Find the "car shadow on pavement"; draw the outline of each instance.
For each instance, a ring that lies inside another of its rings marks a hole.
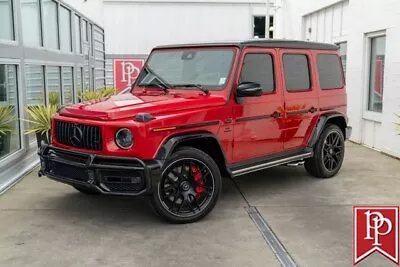
[[[256,194],[261,192],[264,194],[280,192],[287,192],[299,187],[308,185],[311,183],[317,182],[318,180],[311,177],[307,173],[303,167],[293,167],[281,166],[264,170],[247,175],[242,176],[235,178],[236,181],[239,187],[245,195],[249,195]]]
[[[104,223],[109,223],[113,224],[117,227],[125,224],[140,223],[140,224],[147,223],[153,225],[166,223],[154,214],[151,208],[149,197],[126,197],[98,195],[88,195],[78,192],[73,187],[63,190],[63,194],[51,195],[51,206],[59,220],[65,217],[73,217],[78,221],[93,220]],[[214,209],[222,211],[227,208],[229,209],[238,207],[242,208],[245,206],[245,202],[230,179],[224,179],[222,194],[218,204]],[[207,217],[202,220],[208,220]]]

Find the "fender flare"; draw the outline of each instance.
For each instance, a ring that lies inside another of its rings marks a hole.
[[[227,162],[226,159],[225,154],[221,144],[217,136],[209,132],[203,131],[199,132],[194,132],[182,133],[175,135],[169,136],[158,149],[155,158],[157,160],[163,161],[167,159],[168,157],[177,146],[183,142],[186,142],[191,140],[200,139],[212,139],[216,141],[218,145],[223,157],[225,165],[225,167]]]
[[[308,147],[310,148],[314,148],[313,147],[318,140],[325,126],[328,121],[329,120],[333,118],[342,117],[345,121],[347,126],[347,122],[346,117],[344,114],[334,112],[336,113],[330,113],[322,114],[319,118],[317,124],[314,129],[313,132],[313,133],[308,143]]]

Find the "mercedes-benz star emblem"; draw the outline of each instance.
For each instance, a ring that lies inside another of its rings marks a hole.
[[[77,146],[81,143],[83,136],[83,132],[79,125],[77,125],[75,124],[72,129],[72,134],[70,138],[70,143],[71,141],[72,145]]]

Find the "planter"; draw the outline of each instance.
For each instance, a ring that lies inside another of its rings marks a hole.
[[[5,155],[7,155],[10,151],[11,133],[6,133],[5,135],[1,135],[0,133],[0,158]]]
[[[43,141],[44,144],[49,144],[50,142],[48,137],[50,136],[50,131],[49,131],[46,136],[46,133],[36,133],[37,144],[38,148],[40,148]]]

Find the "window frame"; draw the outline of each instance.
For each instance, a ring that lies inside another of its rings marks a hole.
[[[57,48],[51,47],[46,46],[45,39],[46,33],[45,28],[44,11],[44,7],[43,0],[39,0],[41,8],[40,7],[41,15],[40,13],[41,27],[42,31],[41,36],[42,42],[41,47],[47,50],[51,51],[55,51],[59,52],[61,50],[60,47],[60,31],[59,26],[60,28],[59,19],[59,7],[60,5],[58,1],[54,0],[47,0],[53,2],[56,6],[56,19],[57,27],[56,25],[57,34],[56,32],[57,40]]]
[[[364,57],[363,64],[363,87],[362,85],[363,90],[362,111],[362,115],[363,119],[376,122],[381,123],[382,121],[383,110],[379,112],[368,110],[370,88],[369,87],[370,73],[371,47],[372,49],[371,43],[372,39],[378,37],[383,37],[387,38],[386,30],[377,31],[364,34],[364,52],[363,59]],[[385,53],[386,55],[386,50]]]
[[[334,53],[322,52],[318,52],[317,51],[315,60],[316,66],[316,74],[317,72],[316,78],[318,79],[319,87],[320,90],[323,91],[337,90],[344,89],[345,87],[345,80],[343,68],[341,59],[339,54]],[[341,78],[342,84],[341,82],[341,87],[331,88],[322,88],[319,74],[318,65],[318,56],[320,55],[331,55],[337,57],[339,64],[341,68]]]
[[[22,87],[21,67],[21,63],[20,59],[0,58],[0,64],[15,65],[16,67],[16,73],[17,77],[16,77],[18,112],[18,116],[25,118],[24,110],[25,104],[24,93]],[[25,122],[21,120],[18,120],[18,125],[20,130],[19,135],[20,148],[17,150],[10,153],[6,156],[0,159],[0,169],[11,164],[17,160],[26,152],[27,148],[27,144],[28,137],[24,134],[25,128]]]
[[[57,15],[58,21],[58,32],[59,46],[59,50],[63,53],[73,53],[73,44],[74,46],[72,34],[73,30],[72,27],[74,26],[73,24],[72,17],[73,13],[71,9],[66,6],[62,4],[58,3],[58,17]],[[68,12],[69,16],[69,32],[70,38],[69,42],[70,48],[68,51],[64,50],[62,50],[61,42],[60,25],[61,25],[60,20],[60,14],[62,9],[64,9]]]
[[[44,33],[43,20],[43,9],[42,0],[37,0],[38,19],[39,20],[34,22],[38,24],[39,36],[39,43],[38,45],[34,44],[27,44],[26,41],[27,38],[24,37],[24,24],[23,19],[21,19],[20,24],[22,40],[21,44],[24,47],[32,48],[37,49],[44,49],[44,36],[43,31]],[[20,1],[20,10],[22,16],[22,4]],[[17,29],[18,29],[16,21],[14,24],[16,28]]]
[[[309,92],[313,91],[314,86],[313,75],[313,71],[312,62],[311,60],[312,56],[307,52],[296,51],[290,50],[292,51],[284,51],[282,54],[281,60],[283,76],[282,77],[285,89],[286,92],[291,93],[300,93]],[[289,54],[290,55],[302,55],[306,57],[307,61],[308,68],[309,84],[309,88],[300,90],[290,91],[287,87],[285,67],[284,56]]]
[[[74,26],[73,24],[74,29],[74,31],[73,29],[75,35],[74,40],[74,47],[73,51],[78,55],[82,55],[83,54],[83,50],[82,31],[82,18],[79,14],[75,13],[74,14]],[[76,45],[78,41],[77,39],[79,36],[79,48],[76,47]],[[76,32],[76,23],[78,23],[78,32]]]
[[[10,0],[11,8],[11,13],[10,15],[12,31],[11,32],[12,34],[11,39],[1,39],[0,37],[0,44],[16,44],[18,41],[18,24],[16,23],[15,2],[14,0]]]
[[[276,62],[275,54],[269,51],[255,50],[251,49],[244,52],[242,58],[240,62],[240,68],[238,72],[237,80],[237,84],[240,84],[240,79],[241,75],[244,65],[245,59],[248,54],[266,54],[270,56],[271,56],[272,61],[273,79],[274,88],[273,91],[269,92],[265,92],[263,91],[262,95],[271,95],[276,94],[277,90],[277,83],[276,64],[275,66]]]

